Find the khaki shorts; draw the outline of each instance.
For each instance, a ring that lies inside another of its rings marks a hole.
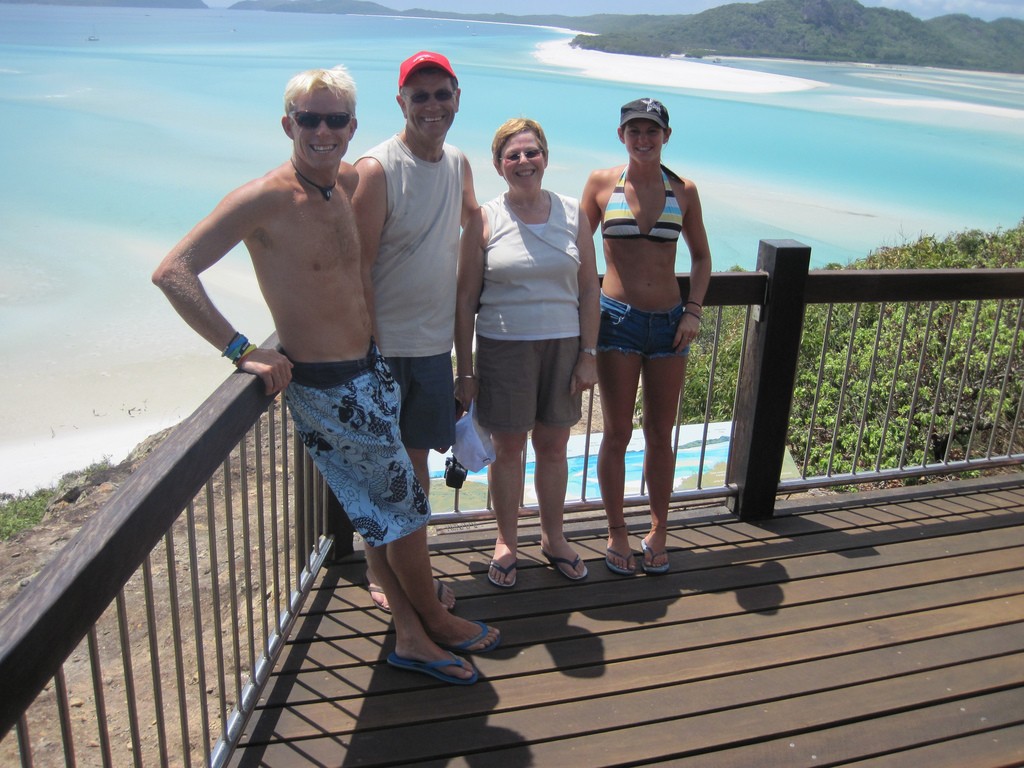
[[[476,364],[479,387],[477,414],[480,425],[494,432],[528,432],[537,422],[552,427],[567,427],[576,424],[581,418],[582,393],[570,395],[571,377],[579,355],[580,337],[531,341],[507,341],[478,337]]]

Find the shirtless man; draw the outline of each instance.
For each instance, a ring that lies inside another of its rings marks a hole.
[[[389,370],[373,342],[362,280],[359,241],[350,200],[358,178],[352,165],[341,162],[356,128],[354,82],[343,68],[302,72],[287,83],[282,128],[293,144],[291,159],[262,177],[237,188],[168,253],[152,277],[184,320],[240,369],[263,379],[267,394],[284,392],[297,428],[319,468],[367,545],[365,555],[392,608],[397,644],[387,663],[458,684],[476,682],[477,670],[450,650],[472,653],[491,651],[501,642],[498,630],[451,615],[435,594],[425,539],[429,506],[397,431],[398,391]],[[264,297],[274,320],[283,351],[255,348],[215,307],[198,277],[242,241],[247,247]]]

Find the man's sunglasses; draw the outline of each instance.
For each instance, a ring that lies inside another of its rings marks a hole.
[[[308,111],[294,111],[289,114],[302,129],[314,129],[318,128],[321,122],[326,122],[328,128],[332,130],[344,129],[351,122],[352,115],[344,112],[336,113],[324,114]]]
[[[426,91],[420,91],[413,94],[408,98],[415,104],[424,104],[432,97],[439,102],[445,102],[451,100],[455,93],[451,90],[445,89],[441,89],[436,91],[432,94]]]

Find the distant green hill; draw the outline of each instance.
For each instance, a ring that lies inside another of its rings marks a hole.
[[[450,13],[417,8],[401,11],[367,0],[242,0],[229,7],[237,10],[446,18],[562,27],[588,33],[577,36],[571,43],[579,48],[657,57],[680,56],[736,56],[926,66],[1024,74],[1024,21],[1006,18],[989,22],[963,15],[950,15],[923,21],[907,13],[883,8],[866,8],[855,0],[764,0],[758,3],[733,3],[691,15],[635,15],[599,14],[587,16]],[[207,8],[203,0],[30,0],[36,4],[192,8]],[[9,3],[24,0],[0,0]]]
[[[616,29],[597,35],[579,35],[572,44],[587,49],[655,56],[684,55],[701,57],[711,55],[794,58],[821,61],[852,61],[883,64],[928,66],[1024,73],[1024,21],[1009,19],[986,22],[963,15],[944,16],[924,22],[904,12],[881,8],[866,8],[854,0],[764,0],[758,4],[739,3],[722,6],[689,16],[638,17]]]
[[[759,3],[734,3],[691,15],[610,15],[573,16],[559,15],[461,14],[418,9],[397,11],[377,3],[358,0],[242,0],[230,8],[296,12],[353,13],[464,19],[563,27],[589,33],[575,37],[572,44],[581,48],[650,56],[739,56],[926,66],[1024,73],[1024,21],[1003,18],[989,23],[960,14],[923,21],[905,12],[881,8],[866,8],[855,0],[765,0]]]

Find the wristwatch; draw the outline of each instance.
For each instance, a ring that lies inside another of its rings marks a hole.
[[[580,352],[596,357],[597,356],[597,352],[596,348],[580,348]]]

